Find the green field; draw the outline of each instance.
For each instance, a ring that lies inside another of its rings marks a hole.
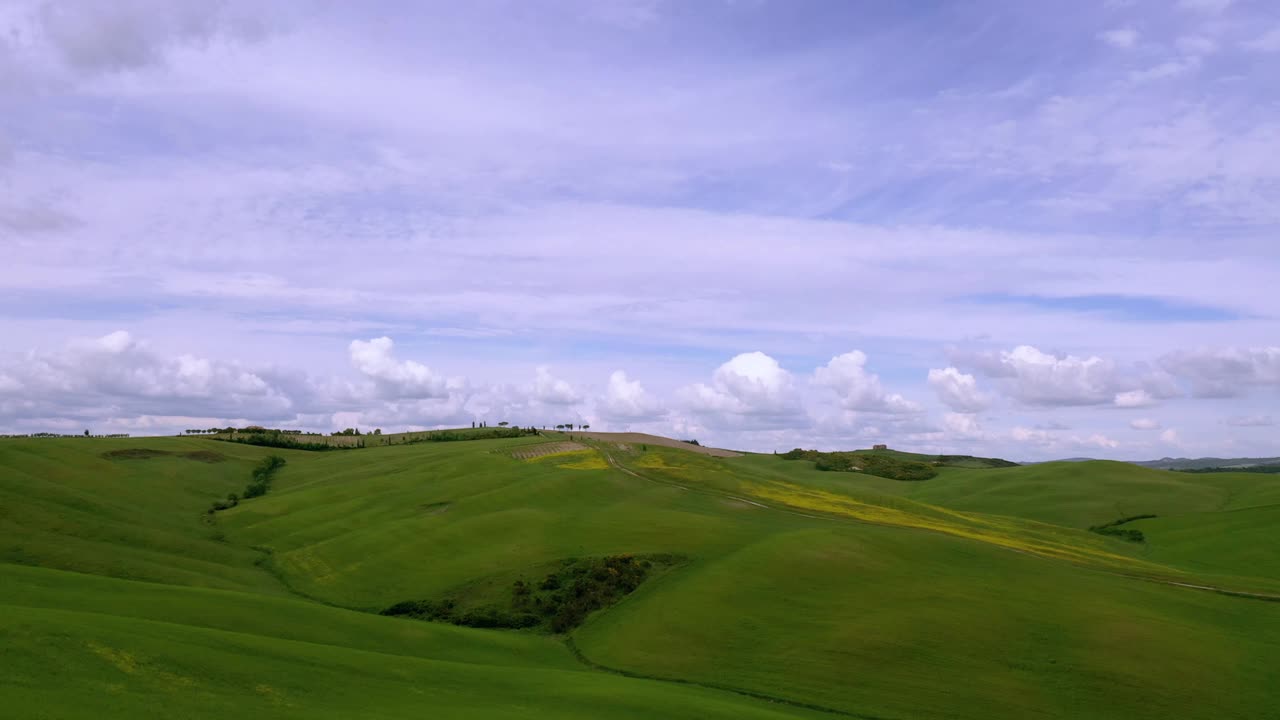
[[[0,439],[0,697],[13,717],[390,717],[772,718],[849,716],[869,718],[1280,718],[1280,601],[1280,567],[1280,477],[1262,474],[1184,474],[1107,462],[1059,463],[1007,468],[944,466],[928,481],[904,482],[763,455],[717,458],[678,449],[590,440],[585,448],[516,460],[515,449],[567,438],[548,436],[392,445],[328,452],[267,448],[198,438]],[[671,557],[631,593],[569,632],[481,629],[376,614],[401,601],[448,600],[462,608],[509,607],[515,582],[536,582],[573,558]],[[208,507],[245,487],[256,464],[271,454],[286,459],[266,494],[212,514]],[[1134,544],[1086,530],[1137,513],[1159,517],[1133,522],[1147,540]]]

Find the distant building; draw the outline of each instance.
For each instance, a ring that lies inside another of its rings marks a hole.
[[[872,449],[875,450],[887,450],[888,448],[889,447],[885,444],[875,444]]]

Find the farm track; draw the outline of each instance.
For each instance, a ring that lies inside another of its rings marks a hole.
[[[591,449],[587,446],[576,442],[563,441],[557,442],[543,443],[519,448],[511,453],[512,457],[518,460],[530,460],[549,455]]]
[[[675,483],[656,479],[636,472],[620,464],[607,452],[603,452],[607,462],[615,469],[637,478],[662,485],[743,502],[768,510],[815,519],[877,525],[887,527],[905,527],[865,520],[829,515],[815,515],[763,504],[723,492],[707,489],[692,489]],[[1085,564],[1071,563],[1081,567],[1119,577],[1159,584],[1216,593],[1227,596],[1266,602],[1280,602],[1280,595],[1231,589],[1219,586],[1206,585],[1108,570]],[[1043,556],[1014,548],[1004,548],[1012,551],[1041,559],[1048,559]],[[926,528],[909,528],[929,532],[947,535],[941,531]]]

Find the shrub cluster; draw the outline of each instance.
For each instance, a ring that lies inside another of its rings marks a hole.
[[[252,480],[243,493],[243,498],[248,499],[265,495],[270,488],[273,474],[286,463],[282,457],[273,455],[265,458],[254,468]]]
[[[1155,514],[1144,514],[1126,517],[1106,524],[1091,526],[1090,531],[1099,534],[1117,537],[1127,541],[1140,543],[1145,542],[1145,537],[1141,530],[1118,527],[1129,522],[1144,519],[1157,518]]]
[[[538,431],[532,427],[490,427],[486,426],[474,429],[430,431],[406,437],[401,441],[394,444],[412,444],[426,442],[444,442],[522,437],[528,435],[537,435]]]
[[[967,455],[940,455],[933,461],[940,465],[957,465],[962,466],[974,464],[980,465],[991,468],[997,468],[1020,467],[1019,463],[997,458],[984,458]]]
[[[256,446],[318,451],[339,450],[349,449],[364,446],[358,445],[332,444],[323,440],[300,440],[299,437],[307,437],[284,431],[272,430],[268,431],[255,431],[251,432],[239,431],[236,435],[228,437],[219,437],[214,439]]]
[[[274,473],[287,462],[280,456],[272,455],[265,458],[254,468],[251,481],[240,496],[234,493],[228,495],[226,500],[213,503],[207,512],[211,514],[237,506],[241,499],[249,499],[265,495],[269,491]]]
[[[1196,473],[1200,474],[1207,473],[1240,472],[1245,473],[1272,474],[1280,474],[1280,465],[1253,465],[1255,466],[1233,467],[1217,467],[1176,469],[1177,472],[1192,473]]]
[[[512,586],[510,603],[505,607],[493,604],[460,612],[453,599],[408,601],[397,603],[381,612],[385,615],[405,616],[472,627],[516,629],[542,627],[557,633],[566,632],[581,624],[591,612],[609,606],[636,589],[656,565],[674,564],[676,558],[667,554],[639,558],[629,555],[566,561],[563,567],[536,583],[518,579]]]
[[[114,439],[123,438],[128,438],[131,436],[126,433],[106,434],[92,435],[86,430],[84,434],[63,434],[47,432],[40,432],[28,434],[0,434],[0,439],[42,438],[110,438]]]
[[[898,459],[890,456],[870,453],[840,452],[824,452],[796,448],[779,456],[789,460],[808,460],[815,463],[815,468],[822,471],[855,472],[903,481],[922,481],[937,476],[937,469],[926,463]]]

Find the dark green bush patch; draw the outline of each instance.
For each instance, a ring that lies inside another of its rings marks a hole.
[[[238,505],[241,499],[249,499],[265,495],[269,490],[274,473],[280,468],[284,466],[286,461],[280,456],[272,455],[262,459],[253,471],[251,482],[247,485],[242,495],[238,496],[234,494],[229,495],[226,501],[221,501],[213,503],[207,512],[211,514],[221,510],[225,510]]]
[[[904,481],[918,481],[927,480],[937,475],[937,470],[927,463],[903,460],[882,454],[846,452],[824,452],[796,448],[781,455],[782,458],[790,460],[806,460],[814,462],[816,469],[824,471],[849,472],[859,472],[870,475]]]
[[[1141,530],[1118,527],[1124,524],[1137,520],[1157,518],[1155,514],[1142,514],[1127,517],[1101,525],[1090,526],[1089,531],[1099,534],[1117,537],[1127,541],[1140,543],[1145,542],[1145,537]]]
[[[128,448],[108,451],[101,454],[102,457],[109,460],[146,460],[151,458],[171,455],[172,453],[168,451],[143,448]]]
[[[582,623],[590,613],[614,604],[633,591],[655,570],[675,565],[681,560],[675,555],[660,554],[644,556],[620,555],[607,557],[564,560],[561,567],[536,582],[523,579],[513,582],[508,603],[460,609],[455,599],[403,601],[387,608],[380,614],[444,622],[470,627],[515,629],[540,628],[556,633],[568,632]]]
[[[227,457],[219,452],[204,450],[199,451],[192,451],[181,453],[180,456],[185,459],[208,463],[216,463],[225,461]]]

